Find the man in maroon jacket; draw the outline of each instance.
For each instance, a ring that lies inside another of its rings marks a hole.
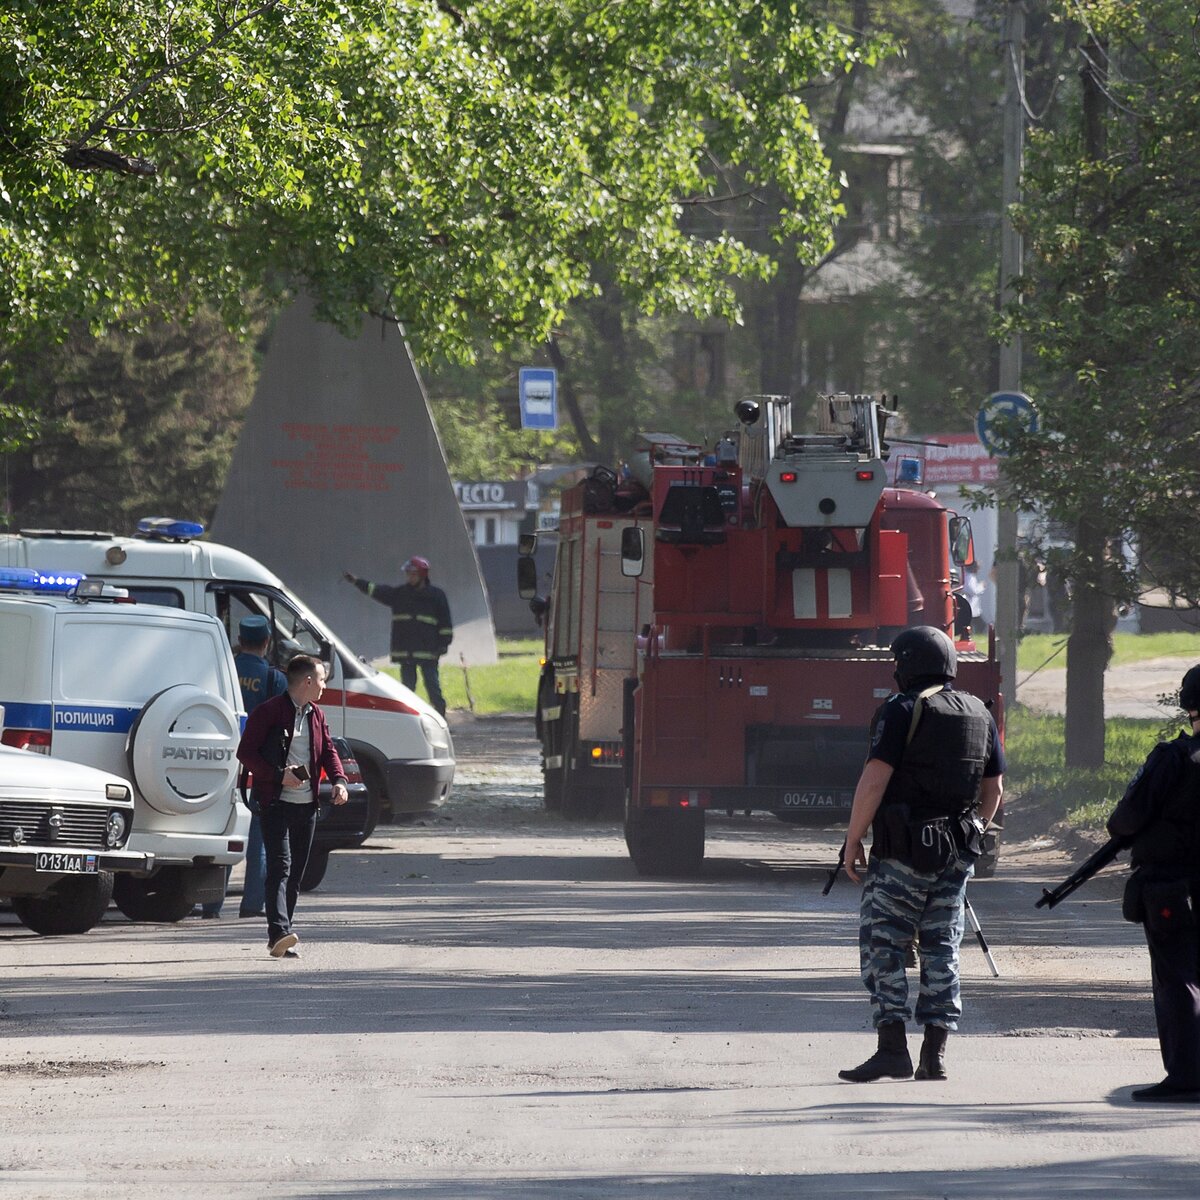
[[[267,865],[265,888],[269,952],[272,957],[300,957],[294,948],[299,939],[291,927],[301,877],[311,849],[316,824],[318,786],[322,767],[333,784],[333,804],[338,805],[348,802],[346,777],[318,702],[324,689],[326,674],[325,664],[305,654],[292,658],[287,667],[287,692],[259,704],[249,716],[236,754],[253,776],[251,799],[259,808]]]

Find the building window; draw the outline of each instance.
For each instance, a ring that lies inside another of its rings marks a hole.
[[[491,517],[485,518],[485,531],[484,544],[493,546],[496,542],[496,519]]]

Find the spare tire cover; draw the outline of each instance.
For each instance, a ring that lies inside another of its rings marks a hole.
[[[168,814],[187,814],[206,809],[219,799],[230,795],[239,773],[236,751],[240,735],[238,717],[224,700],[192,684],[179,684],[163,690],[146,702],[130,730],[128,752],[132,779],[144,799],[157,811]]]

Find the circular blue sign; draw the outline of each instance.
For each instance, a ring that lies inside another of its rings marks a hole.
[[[1015,424],[1032,434],[1039,431],[1039,420],[1036,407],[1027,395],[1017,392],[996,392],[978,410],[975,423],[977,438],[990,455],[1003,457],[1008,455],[1007,434]]]

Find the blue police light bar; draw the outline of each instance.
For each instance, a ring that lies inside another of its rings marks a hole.
[[[43,572],[29,568],[0,567],[0,588],[47,593],[66,593],[74,591],[86,576],[79,573],[63,573]]]
[[[897,484],[905,484],[920,485],[923,481],[923,463],[921,459],[912,457],[900,457],[897,461]]]
[[[161,517],[139,519],[136,529],[137,534],[144,537],[183,541],[201,537],[205,531],[205,526],[201,523]]]

